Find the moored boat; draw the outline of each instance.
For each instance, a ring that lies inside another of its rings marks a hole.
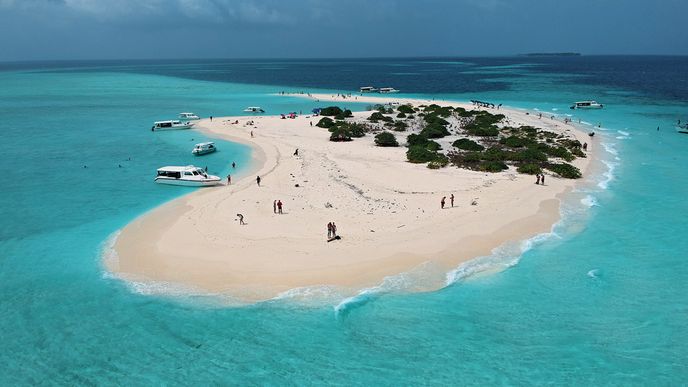
[[[569,108],[574,109],[602,109],[603,105],[595,101],[589,100],[591,101],[582,101],[576,102]]]
[[[195,144],[195,145],[192,151],[192,154],[198,156],[203,155],[214,152],[217,150],[214,143],[212,142],[204,142],[206,143],[201,143]]]
[[[364,87],[360,87],[360,92],[363,93],[368,93],[377,91],[377,89],[372,86],[368,86]]]
[[[253,106],[255,107],[247,107],[245,110],[244,108],[244,112],[251,113],[262,113],[266,112],[260,107],[257,107]]]
[[[379,89],[379,93],[383,94],[392,93],[396,93],[400,91],[391,87],[385,87]]]
[[[155,182],[161,184],[188,186],[212,186],[220,184],[221,178],[217,176],[207,174],[206,170],[191,165],[186,166],[167,166],[157,169],[157,175],[155,178]]]
[[[152,131],[169,130],[175,130],[190,129],[194,124],[188,121],[184,122],[179,120],[168,120],[164,121],[156,121],[151,129]]]
[[[179,119],[182,120],[197,120],[201,118],[197,115],[191,112],[181,112],[183,113],[179,113]]]

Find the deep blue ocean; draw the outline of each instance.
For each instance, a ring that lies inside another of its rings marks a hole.
[[[678,133],[677,122],[688,123],[688,57],[579,57],[437,58],[406,59],[146,61],[0,63],[0,168],[3,172],[0,205],[0,385],[170,385],[207,384],[466,385],[684,385],[688,383],[688,240],[685,236],[688,211],[688,135]],[[521,244],[517,250],[504,248],[448,274],[448,287],[429,293],[408,293],[392,279],[351,299],[308,302],[307,295],[242,306],[228,306],[213,296],[172,293],[167,287],[126,283],[107,275],[100,260],[111,235],[143,212],[188,192],[189,188],[155,185],[152,180],[157,166],[195,163],[223,176],[235,160],[239,175],[251,158],[249,147],[217,140],[219,152],[196,160],[190,153],[193,144],[208,139],[195,131],[150,132],[151,123],[189,110],[204,116],[240,115],[246,106],[262,106],[271,114],[311,109],[320,105],[301,98],[276,96],[276,92],[353,92],[363,85],[394,86],[404,95],[459,100],[477,99],[574,118],[597,128],[596,144],[602,157],[600,167],[562,209],[563,219],[552,232]],[[572,111],[567,108],[573,101],[593,99],[605,104],[603,111]]]

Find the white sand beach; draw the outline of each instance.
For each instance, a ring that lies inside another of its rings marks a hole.
[[[124,279],[162,281],[182,284],[211,293],[223,293],[247,301],[265,300],[292,288],[326,285],[340,288],[344,294],[378,284],[387,276],[408,271],[428,261],[437,272],[420,290],[432,290],[443,286],[445,273],[465,261],[484,255],[506,242],[522,240],[549,230],[559,218],[560,199],[578,182],[547,174],[546,185],[536,185],[534,176],[519,174],[514,168],[498,173],[475,172],[450,166],[437,170],[406,162],[405,147],[375,147],[373,135],[342,143],[328,141],[330,132],[315,125],[320,118],[303,115],[293,119],[282,119],[278,116],[218,117],[200,120],[196,128],[211,136],[249,144],[254,148],[251,170],[228,186],[201,189],[165,204],[136,219],[122,230],[114,245],[116,257],[105,261],[107,269]],[[488,111],[503,113],[515,125],[528,125],[570,135],[590,144],[588,158],[578,158],[573,163],[585,174],[596,148],[586,133],[569,124],[520,111],[504,109]],[[452,105],[472,109],[470,104],[441,101],[406,100],[392,97],[358,96],[354,102],[376,103],[394,101],[402,103]],[[327,222],[336,222],[341,239],[327,243]],[[319,106],[328,106],[322,101],[337,100],[331,105],[345,105],[336,96],[312,95]],[[284,214],[273,214],[273,200],[284,202]],[[354,120],[366,119],[371,112],[356,112]],[[239,225],[237,213],[245,215],[246,225]],[[401,146],[405,141],[406,133],[396,133]],[[445,195],[448,208],[440,209],[440,201]],[[451,136],[441,140],[443,146],[458,137]],[[455,195],[454,208],[448,203],[451,194]],[[259,188],[255,176],[263,179]]]

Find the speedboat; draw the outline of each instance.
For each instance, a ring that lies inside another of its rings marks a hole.
[[[368,86],[364,87],[360,87],[360,92],[363,93],[368,93],[377,91],[377,89],[371,86]]]
[[[576,102],[569,108],[574,109],[602,109],[603,105],[598,103],[595,101],[578,101],[580,102]]]
[[[390,87],[379,88],[379,93],[383,94],[392,93],[397,93],[400,91]]]
[[[191,165],[186,166],[166,166],[158,169],[155,179],[155,183],[164,184],[186,186],[193,186],[197,187],[202,186],[214,186],[220,184],[221,178],[217,176],[207,174],[206,170]]]
[[[201,143],[195,144],[195,145],[192,151],[192,154],[198,156],[203,155],[214,152],[217,150],[213,142],[204,142],[206,143]]]
[[[197,120],[201,118],[197,115],[191,112],[182,112],[184,113],[179,113],[179,119],[182,120]]]
[[[152,131],[161,130],[175,130],[190,129],[194,124],[188,121],[184,122],[179,120],[168,120],[166,121],[159,121],[155,122],[153,127],[151,129]]]
[[[244,112],[251,113],[264,113],[265,111],[260,107],[246,107],[248,108],[244,109]]]

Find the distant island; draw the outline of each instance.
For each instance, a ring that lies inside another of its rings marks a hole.
[[[573,52],[557,52],[553,53],[531,53],[522,54],[520,55],[530,57],[549,56],[579,56],[583,55],[581,53]]]

